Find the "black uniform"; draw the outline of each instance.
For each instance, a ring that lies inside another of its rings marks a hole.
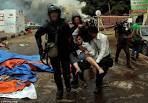
[[[62,80],[61,75],[63,72],[64,81],[65,79],[65,84],[67,89],[71,88],[70,83],[70,62],[69,55],[71,51],[72,53],[72,39],[71,30],[68,25],[68,24],[65,23],[64,20],[60,19],[59,22],[56,23],[48,22],[46,24],[39,28],[35,35],[36,40],[41,54],[43,48],[41,44],[42,44],[41,36],[45,34],[49,35],[48,36],[48,42],[54,42],[56,33],[57,33],[57,41],[58,55],[57,57],[51,58],[51,65],[53,66],[54,72],[54,77],[57,87],[58,90],[63,92],[63,84]],[[62,72],[61,69],[61,65],[62,67]]]
[[[118,63],[118,61],[119,55],[122,49],[123,49],[126,55],[126,57],[127,65],[130,66],[130,56],[129,45],[129,41],[128,43],[129,39],[130,30],[125,30],[124,23],[120,23],[122,24],[118,24],[115,28],[115,31],[116,35],[115,33],[117,40],[117,47],[115,59],[115,62]]]

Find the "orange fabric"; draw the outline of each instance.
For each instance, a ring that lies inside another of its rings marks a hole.
[[[4,66],[10,68],[10,69],[15,67],[16,66],[24,64],[29,64],[29,66],[30,66],[32,70],[36,70],[36,68],[31,64],[41,64],[41,62],[31,62],[20,59],[11,59],[9,60],[8,60],[0,64],[0,66]]]
[[[12,80],[12,81],[4,82],[2,81],[2,82],[0,82],[0,93],[11,93],[11,92],[15,92],[19,90],[23,90],[26,87],[26,85],[28,85],[28,83],[26,84],[25,83],[22,83],[19,80]],[[30,84],[30,83],[29,83]]]
[[[0,66],[4,66],[9,68],[13,68],[18,65],[20,65],[28,62],[24,61],[26,60],[18,59],[11,59],[9,60],[8,60],[2,63]]]

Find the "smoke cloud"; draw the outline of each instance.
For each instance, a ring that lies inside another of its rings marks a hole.
[[[63,13],[65,16],[70,18],[71,16],[79,13],[80,14],[85,16],[85,15],[81,13],[81,8],[85,5],[81,5],[81,3],[79,1],[75,0],[0,0],[1,4],[0,2],[0,9],[10,9],[23,10],[26,17],[31,20],[35,22],[42,23],[47,19],[47,7],[49,3],[52,3],[61,7],[64,12]]]
[[[62,6],[64,9],[64,15],[67,17],[71,17],[73,15],[77,15],[78,14],[84,17],[88,16],[86,15],[81,12],[81,8],[86,5],[85,2],[82,2],[82,3],[76,0],[58,0],[57,4],[60,6]]]

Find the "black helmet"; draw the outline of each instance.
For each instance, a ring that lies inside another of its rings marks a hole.
[[[48,14],[53,13],[51,12],[56,12],[60,14],[58,15],[61,15],[61,11],[60,8],[52,4],[49,4],[48,7]]]

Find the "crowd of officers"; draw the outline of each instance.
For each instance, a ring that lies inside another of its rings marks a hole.
[[[101,90],[104,76],[106,75],[109,68],[110,67],[112,67],[113,63],[110,52],[109,43],[107,36],[100,32],[96,26],[91,25],[91,26],[87,23],[83,22],[80,16],[78,15],[72,17],[72,22],[73,26],[70,28],[69,24],[65,22],[65,20],[61,18],[61,10],[57,6],[50,4],[48,7],[48,15],[49,19],[43,26],[38,29],[35,35],[36,41],[39,49],[39,53],[42,60],[46,57],[50,58],[50,66],[53,68],[54,72],[54,78],[57,88],[57,99],[61,99],[63,98],[64,88],[62,77],[61,75],[63,75],[65,87],[67,92],[71,92],[71,87],[79,84],[79,78],[83,81],[85,81],[83,75],[85,69],[92,68],[92,67],[96,69],[96,88],[94,91],[95,94],[98,94]],[[131,68],[130,61],[130,57],[128,44],[128,40],[127,38],[129,37],[128,33],[122,32],[121,27],[118,26],[115,28],[116,34],[125,34],[127,35],[123,36],[116,35],[117,39],[117,51],[116,55],[115,62],[118,63],[118,59],[121,49],[124,49],[125,52],[127,57],[127,66]],[[41,37],[46,34],[47,36],[47,43],[44,48],[42,44],[42,39]],[[72,82],[71,80],[70,69],[72,73]],[[48,46],[47,48],[45,47]]]

